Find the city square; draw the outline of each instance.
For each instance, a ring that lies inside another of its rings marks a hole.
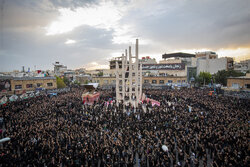
[[[249,152],[250,70],[250,31],[249,27],[250,3],[246,0],[206,0],[202,1],[190,0],[157,0],[153,1],[145,0],[43,0],[39,1],[27,0],[0,0],[0,167],[198,167],[248,167],[250,158]]]

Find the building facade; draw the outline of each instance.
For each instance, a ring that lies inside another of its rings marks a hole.
[[[218,55],[214,52],[198,52],[200,53],[196,53],[197,61],[196,63],[197,67],[197,75],[199,75],[201,71],[202,72],[208,72],[212,74],[214,74],[218,72],[218,71],[225,70],[230,70],[234,69],[234,62],[233,58],[229,57],[226,57],[218,58]]]
[[[150,84],[161,85],[174,84],[178,84],[187,83],[187,77],[185,76],[142,76],[142,83],[144,84],[148,83]],[[116,78],[114,77],[93,77],[92,80],[92,82],[99,83],[99,86],[104,86],[111,85],[115,86],[116,80]]]
[[[250,59],[242,61],[241,61],[237,63],[235,63],[234,68],[235,71],[246,73],[246,72],[250,71]]]
[[[238,77],[229,77],[227,80],[227,87],[233,89],[249,90],[250,90],[250,73],[247,73],[246,76]]]
[[[186,83],[187,81],[187,77],[185,76],[150,76],[148,77],[143,77],[143,83],[147,84],[145,83],[147,83],[159,85],[173,84],[177,84]]]
[[[109,77],[111,76],[95,76],[97,77],[92,77],[92,82],[97,83],[99,83],[99,86],[110,85],[115,85],[116,83],[116,77],[114,76]]]
[[[45,89],[56,89],[57,87],[56,78],[54,77],[16,77],[2,78],[0,76],[0,82],[5,84],[1,88],[1,93],[10,94],[21,94],[30,91],[40,90]],[[5,89],[2,89],[3,88]]]
[[[60,62],[54,62],[56,63],[52,65],[54,65],[54,74],[58,76],[59,76],[63,75],[66,70],[67,72],[67,66],[65,66],[59,63]]]

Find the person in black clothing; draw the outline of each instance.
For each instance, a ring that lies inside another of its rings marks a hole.
[[[193,89],[158,91],[160,90],[147,90],[145,93],[155,100],[159,101],[162,105],[152,107],[151,104],[140,104],[137,108],[133,108],[131,104],[125,107],[121,102],[118,106],[111,104],[107,107],[105,102],[114,97],[115,91],[101,91],[101,96],[92,106],[82,105],[80,88],[72,88],[70,92],[60,93],[56,96],[50,98],[45,95],[11,103],[0,108],[0,117],[4,118],[5,131],[3,133],[3,137],[10,137],[11,141],[3,143],[3,149],[0,150],[0,165],[5,166],[107,166],[134,166],[137,162],[142,166],[170,166],[171,164],[175,166],[187,166],[191,164],[198,166],[200,161],[207,165],[208,157],[212,158],[209,163],[213,166],[247,166],[249,157],[248,146],[248,119],[250,104],[248,100],[237,99],[225,97],[220,97],[208,96],[208,90]],[[161,148],[162,145],[167,145],[168,151],[164,152]],[[189,106],[193,108],[189,112]]]

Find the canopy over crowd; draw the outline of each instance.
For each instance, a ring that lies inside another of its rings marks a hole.
[[[250,106],[249,100],[244,100],[230,97],[208,96],[208,90],[194,89],[170,90],[163,91],[151,90],[145,91],[145,94],[149,97],[160,102],[160,106],[153,107],[149,104],[141,104],[136,108],[129,106],[106,104],[109,99],[115,97],[114,91],[102,91],[99,100],[90,106],[82,104],[81,95],[82,90],[78,88],[66,93],[59,93],[57,96],[49,97],[45,95],[11,103],[5,106],[0,107],[0,117],[3,117],[3,126],[2,137],[10,137],[11,140],[2,144],[0,151],[0,165],[5,166],[101,166],[113,166],[118,167],[133,166],[138,163],[142,166],[198,166],[202,164],[204,166],[226,166],[247,166],[249,163],[249,122],[248,122]],[[162,150],[162,144],[168,147],[167,151]],[[211,161],[208,161],[207,157],[211,157]]]

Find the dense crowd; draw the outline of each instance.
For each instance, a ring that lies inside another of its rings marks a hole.
[[[249,122],[248,122],[250,106],[249,100],[244,100],[230,97],[208,96],[208,90],[192,89],[157,91],[144,91],[148,98],[149,97],[160,102],[160,106],[151,106],[151,104],[140,104],[136,109],[129,105],[124,107],[121,103],[117,106],[112,104],[106,105],[106,101],[115,96],[114,92],[110,91],[101,91],[101,98],[91,106],[82,105],[81,96],[82,90],[78,89],[74,89],[66,93],[60,93],[56,96],[51,97],[45,96],[46,95],[11,103],[0,108],[0,117],[4,118],[4,129],[2,133],[2,137],[10,137],[11,140],[2,144],[0,151],[0,165],[5,166],[102,166],[128,167],[137,164],[141,166],[198,166],[202,163],[205,166],[223,167],[248,166],[249,162]],[[166,144],[168,151],[164,152],[161,147]],[[210,163],[207,159],[208,155],[212,159]]]

